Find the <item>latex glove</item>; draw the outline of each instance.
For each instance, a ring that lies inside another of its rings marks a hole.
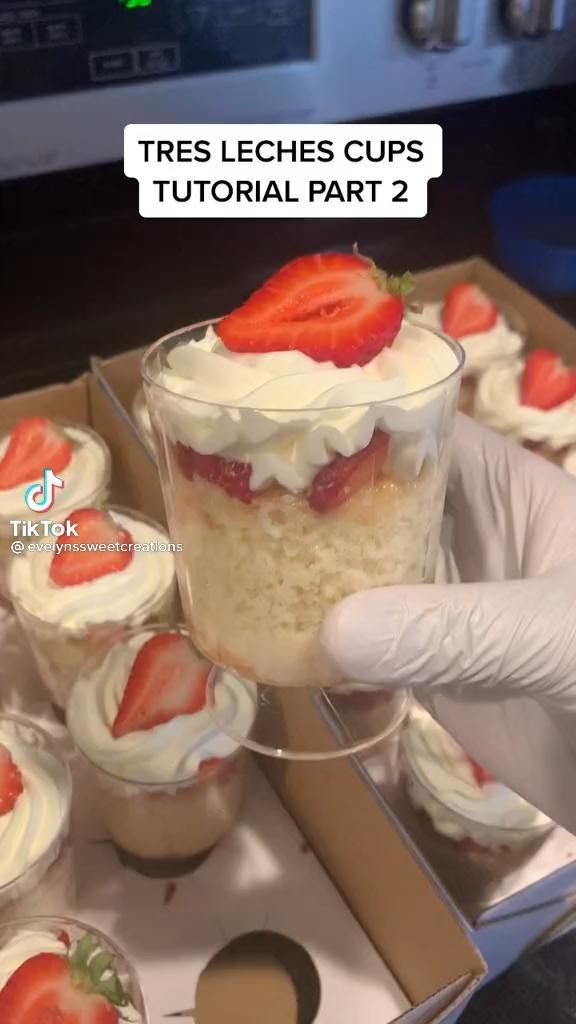
[[[456,422],[447,506],[451,521],[451,552],[441,559],[439,577],[451,582],[378,588],[349,597],[328,614],[320,639],[328,656],[351,680],[393,687],[413,686],[416,695],[472,756],[494,774],[570,830],[576,832],[576,480],[557,467],[460,415]]]

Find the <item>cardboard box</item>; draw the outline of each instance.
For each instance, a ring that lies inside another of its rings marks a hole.
[[[525,946],[547,930],[564,912],[566,899],[576,891],[576,839],[559,828],[526,867],[507,878],[485,904],[473,910],[463,907],[451,877],[429,865],[429,869],[464,924],[472,929],[491,970],[499,970],[508,965]],[[567,360],[576,361],[576,328],[549,309],[539,300],[483,259],[475,256],[469,260],[417,274],[415,298],[424,302],[440,299],[451,285],[464,280],[477,282],[497,303],[517,311],[525,324],[528,349],[540,346],[555,347]],[[157,476],[149,471],[153,460],[144,447],[131,417],[132,404],[140,383],[140,365],[143,349],[125,353],[104,361],[94,358],[92,362],[94,385],[101,396],[113,405],[116,429],[128,428],[131,448],[140,450],[140,461],[148,467],[148,490],[152,509],[161,501]],[[410,831],[395,808],[382,802],[382,795],[373,787],[372,800],[379,804],[382,815],[390,815],[408,842],[413,842]],[[373,782],[366,776],[365,783],[369,789]],[[323,774],[318,770],[315,779]],[[216,316],[224,311],[215,310]]]
[[[266,769],[280,799],[374,949],[394,991],[400,993],[406,1010],[395,1018],[406,1024],[430,1024],[443,1019],[468,997],[485,974],[485,966],[465,928],[404,837],[374,799],[356,763],[347,759],[319,765],[281,764],[263,759],[262,766]],[[160,517],[161,503],[154,465],[133,433],[127,429],[124,409],[113,397],[102,377],[87,374],[67,385],[59,385],[0,400],[0,426],[6,428],[21,415],[41,412],[89,423],[110,445],[114,460],[113,499]],[[113,880],[114,858],[96,876],[88,878],[87,905],[91,915],[114,933],[117,921],[127,927],[116,903],[107,909],[100,906],[99,896],[112,881],[119,893],[123,886]],[[301,718],[297,708],[286,716],[286,729],[308,730],[311,739],[329,746],[336,743],[326,723],[320,718]],[[132,885],[144,901],[154,881],[140,879]],[[138,963],[139,942],[132,934],[133,948],[128,949]],[[162,942],[170,931],[169,923],[163,918]],[[249,992],[254,973],[252,964],[246,982]],[[148,939],[147,958],[155,959]],[[389,1024],[389,1016],[382,1015],[381,1024]],[[346,1024],[347,1020],[331,1020],[330,1024]],[[123,392],[124,401],[128,401],[128,390]]]

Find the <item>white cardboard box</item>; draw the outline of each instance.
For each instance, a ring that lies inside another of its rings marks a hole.
[[[326,989],[326,1003],[313,1018],[295,1017],[291,1000],[282,1018],[280,996],[271,995],[265,978],[270,966],[263,951],[220,968],[219,985],[236,985],[240,970],[243,1005],[250,1007],[250,1018],[240,1017],[238,989],[229,992],[230,1019],[212,1020],[196,1009],[196,1024],[346,1024],[360,1011],[362,1022],[431,1024],[456,1011],[484,976],[485,966],[462,922],[399,831],[380,809],[352,760],[342,760],[319,765],[271,763],[264,758],[260,766],[266,770],[276,794],[256,771],[245,816],[234,835],[228,861],[225,842],[196,874],[177,884],[178,902],[172,909],[167,884],[137,876],[120,867],[108,843],[101,843],[88,798],[79,789],[76,804],[95,831],[91,842],[77,824],[76,855],[81,867],[80,898],[73,910],[110,931],[133,958],[148,991],[153,1024],[160,1024],[166,1013],[191,1011],[199,997],[199,977],[226,940],[243,931],[274,927],[308,947]],[[108,441],[113,455],[113,499],[163,519],[155,466],[129,428],[120,404],[111,401],[94,376],[87,374],[75,381],[0,400],[0,431],[25,414],[46,414],[88,423]],[[0,609],[0,703],[45,716],[45,695],[37,697],[35,672],[8,611]],[[292,715],[287,727],[307,730],[327,744],[334,741],[325,722]],[[262,900],[262,887],[273,879],[276,892]],[[355,991],[353,1012],[344,990]]]

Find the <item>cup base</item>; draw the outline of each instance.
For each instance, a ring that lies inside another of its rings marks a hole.
[[[235,722],[229,718],[229,702],[219,697],[219,687],[227,691],[231,676],[241,680],[231,670],[215,667],[208,683],[208,712],[218,728],[240,745],[254,752],[277,759],[308,761],[331,760],[363,752],[383,742],[397,732],[406,715],[410,700],[408,692],[352,684],[322,688],[248,684],[255,690],[256,713],[253,725],[248,735],[235,731]]]
[[[168,880],[194,873],[207,861],[215,848],[214,845],[205,850],[186,858],[170,859],[164,859],[142,858],[125,850],[114,842],[113,847],[122,866],[134,871],[148,878]]]

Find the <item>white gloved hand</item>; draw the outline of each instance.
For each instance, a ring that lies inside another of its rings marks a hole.
[[[377,588],[347,598],[327,616],[320,639],[328,656],[350,680],[393,687],[412,686],[416,695],[474,758],[494,774],[570,830],[576,833],[576,480],[557,467],[460,415],[456,424],[447,505],[451,527],[451,551],[442,555],[439,578],[450,582]]]

